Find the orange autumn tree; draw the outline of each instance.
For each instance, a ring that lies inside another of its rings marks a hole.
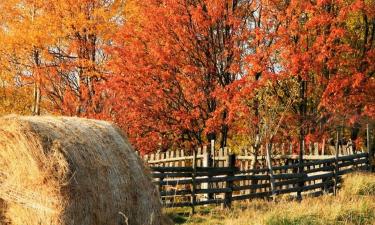
[[[350,139],[355,140],[358,136],[358,127],[361,123],[374,121],[373,109],[374,105],[374,67],[370,62],[374,61],[374,24],[370,22],[374,20],[374,1],[282,1],[274,0],[262,5],[270,11],[276,10],[272,17],[278,25],[272,34],[276,39],[268,49],[272,52],[271,59],[277,64],[273,79],[268,79],[268,85],[261,88],[262,97],[261,102],[267,106],[260,110],[263,119],[268,119],[267,111],[276,112],[280,115],[285,112],[285,123],[281,123],[279,136],[296,141],[297,137],[301,147],[303,141],[307,142],[317,140],[318,137],[327,136],[330,132],[335,131],[337,126],[346,125],[350,130]],[[255,98],[239,97],[240,102]],[[292,99],[290,107],[286,107],[290,98]],[[257,64],[263,65],[264,61]]]
[[[122,23],[124,1],[120,0],[111,1],[95,0],[80,0],[76,1],[58,0],[50,1],[47,5],[45,1],[23,0],[11,0],[0,3],[2,15],[0,46],[2,71],[6,72],[10,78],[16,79],[18,88],[33,86],[33,99],[31,109],[32,113],[36,115],[43,113],[55,113],[69,115],[89,116],[98,113],[101,109],[98,97],[94,102],[95,88],[96,84],[103,81],[109,70],[105,68],[108,56],[105,52],[105,47],[110,45],[112,35]],[[11,85],[8,80],[7,85]]]
[[[138,14],[136,18],[126,21],[125,26],[118,35],[113,53],[118,60],[113,61],[114,75],[108,82],[106,87],[111,95],[107,106],[108,114],[123,127],[137,148],[144,152],[161,148],[164,149],[175,146],[190,146],[201,145],[211,139],[216,139],[221,146],[226,146],[231,126],[228,122],[230,100],[236,89],[238,78],[242,76],[241,59],[245,53],[243,44],[247,34],[249,16],[255,11],[256,4],[249,1],[194,1],[164,0],[162,1],[148,1],[136,2],[135,6]]]
[[[37,115],[41,114],[42,94],[42,83],[45,74],[49,71],[51,66],[46,58],[48,54],[48,47],[56,41],[56,37],[59,33],[54,24],[55,19],[54,14],[49,12],[50,7],[46,5],[44,1],[12,0],[8,1],[2,1],[0,4],[2,14],[0,46],[1,62],[0,60],[2,74],[6,73],[8,77],[6,84],[8,87],[12,87],[16,90],[16,88],[30,90],[32,87],[32,92],[24,97],[32,96],[32,105],[22,107],[30,107],[32,114]]]
[[[59,0],[54,3],[56,9],[56,13],[61,16],[58,21],[59,27],[63,32],[58,42],[51,46],[49,52],[56,66],[54,71],[49,74],[49,79],[45,86],[48,98],[52,104],[52,110],[60,114],[93,117],[102,110],[101,102],[101,93],[96,90],[96,86],[106,80],[106,75],[110,73],[110,69],[106,68],[109,56],[104,49],[111,45],[112,36],[122,24],[124,19],[123,10],[126,1],[121,0],[108,1],[98,0],[80,0],[76,1],[68,0]]]
[[[364,130],[365,124],[375,125],[375,66],[373,62],[375,61],[375,22],[375,1],[370,1],[356,0],[354,1],[338,1],[331,5],[332,11],[336,11],[336,15],[331,22],[335,25],[335,29],[332,33],[333,38],[330,39],[333,46],[339,46],[338,50],[334,51],[326,51],[322,55],[327,58],[327,71],[329,71],[328,83],[324,92],[320,107],[326,110],[326,117],[330,118],[331,124],[339,125],[349,127],[351,140],[358,145],[362,142],[359,131]],[[324,49],[332,48],[327,44]],[[329,3],[323,2],[328,7]]]
[[[356,141],[361,124],[374,122],[375,113],[374,88],[374,1],[360,0],[319,0],[315,1],[283,0],[129,0],[54,0],[47,3],[41,0],[9,0],[0,2],[0,114],[12,112],[37,115],[50,113],[112,120],[119,124],[139,150],[146,152],[174,147],[191,147],[205,144],[214,138],[220,147],[229,146],[253,145],[256,150],[260,143],[290,141],[302,143],[328,137],[339,125],[349,127],[351,139]]]
[[[375,1],[363,1],[357,0],[355,1],[340,1],[335,5],[340,9],[334,21],[337,25],[336,32],[336,44],[341,46],[340,50],[327,57],[329,59],[338,59],[335,61],[328,61],[328,68],[335,73],[330,76],[329,83],[324,94],[324,98],[321,105],[326,108],[331,114],[343,119],[346,122],[355,123],[366,118],[375,118],[375,55]],[[333,103],[337,107],[330,107]]]
[[[283,22],[277,35],[280,39],[280,63],[284,73],[288,74],[293,79],[297,79],[297,87],[300,91],[298,95],[299,100],[296,105],[296,119],[299,127],[300,145],[302,140],[310,141],[335,130],[337,126],[348,126],[351,131],[351,139],[355,141],[357,134],[358,124],[373,121],[374,115],[370,113],[374,107],[374,66],[369,62],[374,61],[373,47],[374,25],[367,21],[374,21],[374,2],[357,0],[351,1],[339,1],[319,1],[313,2],[289,1],[280,12],[279,20]],[[353,30],[353,21],[356,26]]]
[[[139,149],[145,151],[187,144],[200,145],[211,139],[216,139],[221,147],[226,146],[229,140],[234,144],[237,138],[244,139],[262,139],[261,141],[272,141],[275,136],[299,142],[309,141],[331,132],[329,128],[350,120],[339,115],[353,115],[343,107],[333,114],[333,109],[326,104],[341,93],[341,99],[336,99],[338,106],[352,103],[350,110],[354,112],[362,107],[364,112],[360,117],[370,114],[373,105],[372,100],[373,70],[369,63],[363,64],[366,71],[366,82],[355,82],[357,91],[350,93],[342,91],[341,87],[354,77],[361,78],[356,71],[364,61],[368,62],[372,59],[373,25],[367,21],[372,21],[372,7],[364,7],[365,1],[284,1],[280,0],[264,1],[171,1],[133,2],[135,15],[141,15],[128,20],[116,39],[112,54],[115,59],[112,63],[113,75],[101,89],[109,96],[102,118],[112,119],[121,125]],[[351,17],[361,14],[360,25],[361,29],[353,29],[349,27]],[[366,58],[354,52],[361,51],[361,42],[366,42]],[[347,13],[352,6],[360,12]],[[348,51],[355,53],[348,57]]]

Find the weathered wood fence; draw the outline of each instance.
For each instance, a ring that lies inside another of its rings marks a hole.
[[[228,155],[236,152],[236,160],[235,164],[242,170],[247,170],[255,168],[261,168],[266,166],[266,150],[265,146],[261,145],[256,156],[255,155],[255,150],[253,147],[247,148],[243,148],[238,151],[234,151],[228,148],[215,149],[213,142],[210,147],[205,146],[202,148],[198,148],[196,152],[196,167],[223,167],[228,164]],[[148,166],[153,167],[178,167],[193,166],[193,151],[177,150],[170,150],[170,151],[154,153],[142,156]],[[298,151],[297,147],[290,144],[283,143],[281,144],[272,144],[272,165],[280,165],[296,163],[298,160]],[[336,150],[334,145],[330,145],[323,141],[322,143],[310,143],[306,145],[304,153],[304,161],[325,159],[335,157]],[[353,145],[349,144],[344,145],[338,145],[338,155],[340,156],[358,153],[365,152],[365,149],[361,149],[353,150]]]
[[[183,150],[162,152],[142,156],[145,163],[151,167],[154,181],[158,188],[164,205],[168,207],[192,206],[193,212],[196,205],[216,204],[220,203],[229,208],[233,201],[257,198],[271,198],[281,194],[296,195],[299,199],[303,194],[312,195],[319,195],[330,192],[336,193],[337,189],[341,187],[341,177],[345,174],[358,170],[373,170],[374,153],[370,136],[370,129],[367,125],[367,142],[366,149],[357,149],[349,142],[344,145],[340,140],[338,132],[335,142],[330,144],[325,141],[318,143],[309,143],[303,146],[303,162],[298,159],[298,149],[289,144],[275,144],[259,147],[256,152],[254,148],[248,148],[237,151],[232,151],[228,148],[216,149],[213,141],[209,147],[199,148],[195,151],[187,152]]]
[[[369,170],[369,153],[360,153],[350,155],[307,161],[302,164],[303,168],[303,173],[298,173],[298,168],[301,164],[296,163],[281,165],[277,165],[265,168],[251,169],[241,169],[235,165],[236,159],[234,154],[228,154],[224,167],[195,167],[188,166],[168,167],[162,166],[152,167],[154,182],[158,187],[165,207],[174,207],[191,206],[222,203],[225,206],[230,207],[232,201],[259,198],[270,198],[276,195],[285,194],[295,194],[298,192],[311,195],[318,195],[328,192],[332,192],[340,187],[342,175],[358,170]]]

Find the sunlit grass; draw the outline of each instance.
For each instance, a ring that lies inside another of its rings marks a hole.
[[[287,199],[280,198],[277,202],[272,202],[260,200],[256,200],[249,202],[235,203],[231,210],[223,210],[219,207],[209,206],[196,207],[197,214],[190,216],[190,208],[169,209],[165,212],[178,224],[191,225],[195,224],[200,225],[258,225],[331,225],[375,225],[375,174],[365,173],[362,174],[353,174],[345,178],[343,187],[340,191],[337,196],[328,195],[315,198],[306,198],[301,202],[291,201]]]

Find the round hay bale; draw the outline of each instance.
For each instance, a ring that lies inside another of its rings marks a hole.
[[[34,225],[38,224],[49,225],[113,225],[156,225],[168,223],[162,215],[158,192],[151,182],[149,173],[126,139],[121,133],[119,129],[107,122],[79,118],[59,117],[31,117],[7,116],[0,119],[0,201],[1,205],[0,214],[1,224],[23,225]]]

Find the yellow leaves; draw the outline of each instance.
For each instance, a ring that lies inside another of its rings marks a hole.
[[[64,30],[68,33],[72,33],[77,32],[82,34],[85,33],[89,34],[92,33],[98,34],[99,36],[108,34],[109,33],[113,34],[116,31],[115,28],[118,24],[118,18],[122,16],[123,12],[122,5],[120,0],[116,0],[106,4],[101,1],[96,0],[94,1],[83,1],[85,0],[71,1],[72,0],[66,1],[59,0],[55,2],[58,7],[59,13],[62,17],[60,20]]]
[[[355,1],[348,6],[347,11],[343,11],[349,14],[347,15],[346,20],[346,25],[349,31],[355,33],[360,33],[360,35],[362,35],[365,21],[364,20],[364,16],[366,15],[368,21],[371,21],[375,16],[375,1],[373,0],[367,0],[363,1]]]
[[[14,82],[8,74],[1,73],[0,76],[0,116],[11,113],[18,114],[30,114],[30,110],[32,103],[32,97],[30,94],[33,90],[28,86],[16,86]]]
[[[109,1],[95,0],[52,0],[47,2],[43,0],[9,0],[0,2],[0,73],[6,72],[9,82],[4,90],[8,93],[14,91],[15,96],[23,95],[26,90],[31,98],[33,91],[23,87],[31,86],[36,82],[40,83],[43,89],[42,94],[43,101],[48,104],[56,104],[55,108],[64,108],[58,104],[62,104],[67,92],[72,91],[72,96],[84,92],[78,89],[90,84],[82,82],[77,85],[75,82],[92,77],[99,78],[105,74],[105,64],[107,59],[105,48],[110,42],[123,20],[125,0],[113,0]],[[13,108],[18,108],[14,105],[9,105],[9,95],[1,105]],[[12,99],[16,105],[28,105],[30,104]],[[14,86],[9,85],[13,82],[16,76],[18,84]],[[86,96],[80,96],[81,100]],[[51,98],[51,102],[46,100]]]
[[[141,10],[139,4],[136,0],[128,0],[127,3],[123,9],[127,19],[129,20],[136,19],[140,19],[143,18],[139,16]]]
[[[31,4],[27,1],[18,0],[20,1],[15,1],[9,9],[10,11],[8,12],[9,18],[7,21],[7,28],[8,26],[7,34],[9,35],[9,39],[16,43],[12,44],[21,43],[27,45],[41,46],[47,44],[48,42],[47,40],[52,33],[50,29],[51,25],[55,20],[45,17],[46,11],[41,1],[33,1]]]

